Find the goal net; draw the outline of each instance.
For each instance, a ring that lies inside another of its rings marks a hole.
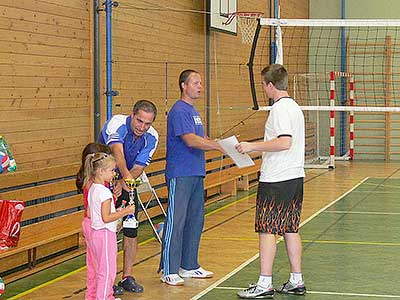
[[[400,159],[400,114],[400,52],[398,48],[400,40],[399,32],[400,20],[351,20],[273,19],[261,18],[255,35],[249,64],[250,68],[250,77],[259,75],[259,70],[277,57],[282,59],[281,63],[287,68],[289,75],[289,92],[303,108],[307,124],[306,157],[322,160],[328,156],[327,167],[334,167],[334,161],[338,159],[352,159],[355,152],[355,158],[382,159]],[[260,80],[255,79],[252,83],[253,104],[256,109],[269,110],[269,103],[262,91]]]

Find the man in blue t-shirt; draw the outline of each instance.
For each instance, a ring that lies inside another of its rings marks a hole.
[[[116,160],[119,176],[117,187],[122,187],[122,191],[115,206],[119,207],[123,200],[129,199],[129,190],[124,181],[126,179],[135,179],[139,177],[151,161],[152,156],[158,144],[158,132],[151,126],[155,119],[157,114],[156,106],[151,102],[147,100],[140,100],[134,105],[132,113],[128,116],[124,115],[116,115],[106,122],[99,136],[98,141],[109,146]],[[143,292],[143,287],[135,281],[134,277],[131,276],[132,268],[136,255],[137,249],[137,228],[123,228],[124,239],[123,240],[123,248],[124,252],[123,261],[123,275],[122,280],[118,283],[119,287],[131,292]],[[139,205],[135,203],[137,211]]]
[[[163,272],[161,281],[170,285],[183,285],[183,278],[207,278],[212,277],[213,273],[200,267],[198,260],[198,254],[199,244],[204,222],[204,196],[205,158],[204,151],[214,149],[223,151],[217,142],[205,137],[203,124],[199,113],[194,106],[195,101],[200,97],[202,88],[200,74],[193,70],[185,70],[180,74],[179,85],[181,92],[181,99],[176,102],[168,114],[167,127],[167,142],[166,175],[168,190],[168,209],[165,223],[160,267]]]

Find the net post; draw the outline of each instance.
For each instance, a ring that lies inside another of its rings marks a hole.
[[[354,159],[354,112],[352,109],[350,112],[349,128],[350,127],[349,147],[349,159],[352,160]],[[349,103],[351,107],[354,107],[354,79],[353,75],[350,76],[349,89]]]
[[[329,163],[328,167],[332,169],[336,166],[334,165],[335,157],[335,111],[331,109],[330,114],[330,154]],[[334,106],[335,105],[334,101],[335,97],[335,72],[331,70],[330,75],[330,106]]]

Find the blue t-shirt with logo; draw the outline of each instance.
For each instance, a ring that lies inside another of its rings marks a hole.
[[[158,144],[158,133],[152,126],[141,136],[135,140],[134,134],[130,127],[131,121],[131,116],[121,115],[115,115],[109,121],[108,119],[98,137],[98,142],[109,146],[115,143],[119,143],[123,144],[123,150],[127,167],[130,171],[134,165],[148,166],[151,161],[152,156]]]
[[[173,106],[169,112],[167,122],[167,146],[166,169],[166,175],[167,179],[178,177],[191,176],[205,176],[205,157],[204,150],[197,149],[187,146],[181,137],[184,134],[193,133],[204,138],[204,129],[199,112],[194,107],[194,106],[182,100],[178,100]]]

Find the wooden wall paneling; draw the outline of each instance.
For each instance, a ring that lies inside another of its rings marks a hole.
[[[75,162],[79,158],[77,150],[89,141],[91,122],[90,124],[91,109],[89,101],[91,80],[89,76],[91,68],[89,14],[89,1],[42,1],[23,0],[19,1],[3,1],[0,5],[0,65],[2,77],[0,81],[0,101],[2,108],[0,125],[2,134],[6,137],[20,170],[51,166],[51,165]],[[70,136],[69,128],[75,128],[74,139],[68,139],[63,135]],[[86,128],[87,133],[76,127]]]

